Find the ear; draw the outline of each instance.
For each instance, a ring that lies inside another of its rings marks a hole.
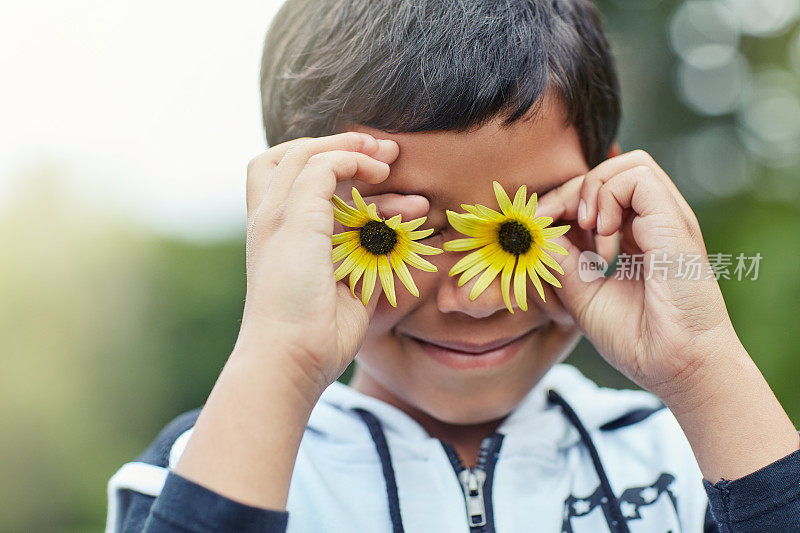
[[[611,146],[607,155],[607,158],[610,159],[614,157],[618,156],[622,154],[622,150],[618,142],[613,142]]]

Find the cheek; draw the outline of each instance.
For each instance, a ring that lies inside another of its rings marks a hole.
[[[408,299],[414,297],[408,294],[406,299],[398,294],[397,297],[397,308],[391,306],[382,294],[382,299],[379,303],[369,324],[367,335],[368,338],[374,338],[382,335],[390,331],[410,311]]]
[[[426,304],[428,300],[435,299],[436,278],[441,271],[434,273],[423,272],[410,267],[410,271],[420,295],[416,297],[410,293],[406,287],[395,277],[395,291],[397,302],[397,307],[391,306],[385,296],[381,293],[379,301],[369,325],[367,337],[374,338],[389,332],[406,317],[422,306]]]

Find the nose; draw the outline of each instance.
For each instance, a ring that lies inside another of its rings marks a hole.
[[[500,273],[476,299],[471,301],[469,297],[471,291],[481,274],[475,276],[461,287],[457,286],[460,275],[452,276],[447,275],[452,264],[445,269],[440,269],[440,280],[437,288],[436,301],[439,311],[445,313],[460,312],[474,318],[482,318],[487,317],[499,311],[508,312],[502,296]],[[513,294],[513,288],[509,289],[512,308],[516,311],[519,307]],[[442,255],[464,255],[464,254],[446,253]]]

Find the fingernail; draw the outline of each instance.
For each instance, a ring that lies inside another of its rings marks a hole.
[[[599,231],[602,221],[602,213],[600,212],[598,212],[596,223],[596,229]]]
[[[585,220],[586,216],[586,204],[585,202],[582,198],[579,202],[578,213],[578,220],[581,221]]]

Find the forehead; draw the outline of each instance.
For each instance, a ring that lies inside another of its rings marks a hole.
[[[539,113],[531,120],[521,120],[507,127],[501,127],[501,120],[495,120],[468,132],[439,131],[391,134],[356,124],[349,129],[369,133],[380,139],[396,140],[400,148],[399,156],[391,166],[389,177],[382,183],[373,185],[349,181],[338,184],[337,193],[342,195],[354,185],[366,196],[389,192],[424,195],[431,202],[431,210],[456,209],[462,203],[481,203],[492,207],[496,205],[491,184],[493,180],[499,181],[511,196],[520,185],[526,184],[529,192],[543,192],[588,170],[576,128],[567,125],[563,106],[554,99],[546,99]]]

